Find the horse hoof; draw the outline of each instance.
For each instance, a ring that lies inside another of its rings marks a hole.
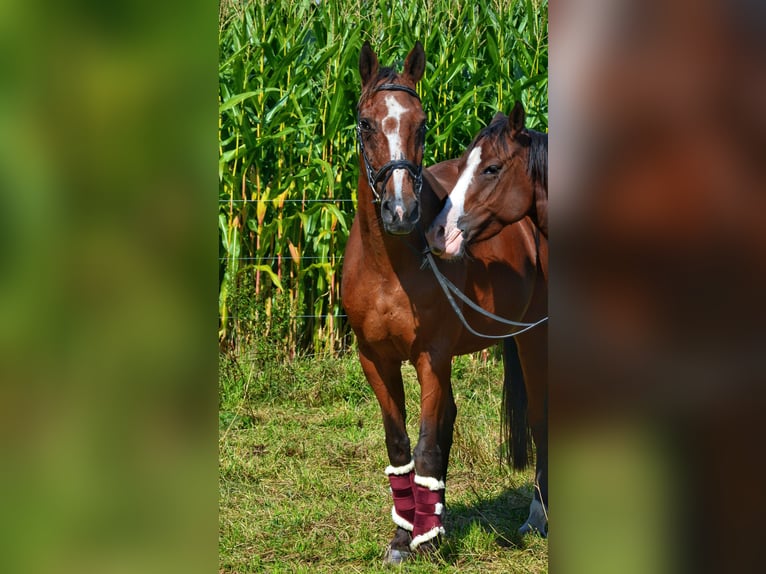
[[[547,526],[548,522],[547,517],[547,512],[541,502],[535,498],[530,505],[530,512],[528,517],[524,524],[519,528],[518,533],[522,536],[529,533],[534,533],[539,534],[542,538],[547,538]]]
[[[525,522],[518,530],[519,535],[523,536],[527,534],[537,534],[543,538],[547,538],[547,534],[544,528],[540,528],[534,525],[529,522]]]
[[[391,545],[387,546],[384,556],[383,564],[387,566],[397,566],[412,558],[412,552],[408,549],[403,549],[393,548]]]

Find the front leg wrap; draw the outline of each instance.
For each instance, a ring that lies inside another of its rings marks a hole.
[[[415,509],[412,534],[413,538],[410,544],[410,549],[414,551],[419,545],[446,533],[443,526],[445,491],[445,483],[441,480],[435,478],[422,476],[415,474],[413,478],[413,491],[415,503]]]
[[[398,526],[410,532],[413,531],[416,512],[416,504],[413,492],[414,460],[406,465],[398,467],[389,466],[385,469],[385,473],[388,477],[391,490],[393,496],[394,504],[391,511],[393,521]]]

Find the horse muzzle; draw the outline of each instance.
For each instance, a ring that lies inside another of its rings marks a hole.
[[[426,239],[429,245],[431,252],[441,258],[446,260],[459,258],[463,256],[465,244],[463,231],[455,226],[449,226],[449,233],[446,226],[441,224],[431,226],[426,235]]]
[[[419,220],[420,216],[419,202],[415,199],[406,206],[404,201],[385,199],[381,203],[381,218],[386,232],[395,235],[405,235],[411,233],[414,229]]]

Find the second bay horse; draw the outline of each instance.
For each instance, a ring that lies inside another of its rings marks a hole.
[[[443,209],[432,223],[427,235],[432,250],[447,259],[461,257],[467,246],[492,237],[506,226],[528,216],[547,238],[548,232],[547,204],[548,200],[547,170],[548,166],[548,141],[547,134],[525,128],[525,112],[520,102],[516,102],[509,117],[499,112],[487,127],[480,131],[457,164],[459,179],[449,195]]]

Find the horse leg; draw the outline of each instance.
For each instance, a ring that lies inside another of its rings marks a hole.
[[[548,512],[548,363],[547,356],[548,328],[546,323],[521,335],[517,339],[527,394],[528,408],[528,419],[536,449],[535,493],[530,508],[529,516],[518,533],[539,532],[544,538],[547,534]]]
[[[457,407],[455,403],[451,383],[447,385],[447,402],[440,425],[439,440],[443,460],[442,469],[442,475],[446,484],[448,463],[453,439],[454,424],[457,414]],[[446,380],[451,380],[451,377]]]
[[[386,445],[390,464],[385,470],[393,496],[394,504],[390,513],[397,528],[384,556],[384,564],[399,564],[410,556],[409,545],[412,539],[413,524],[415,516],[415,504],[412,488],[414,469],[410,448],[410,441],[406,431],[406,416],[401,368],[401,363],[371,358],[371,353],[366,353],[360,349],[359,355],[362,369],[378,400],[382,413]]]
[[[450,385],[451,362],[449,356],[437,362],[432,354],[423,354],[416,363],[416,367],[421,388],[421,421],[419,439],[413,453],[415,472],[413,479],[413,488],[415,503],[415,514],[410,550],[429,553],[437,547],[440,536],[445,533],[444,525],[445,482],[454,423],[456,415],[456,408]]]

